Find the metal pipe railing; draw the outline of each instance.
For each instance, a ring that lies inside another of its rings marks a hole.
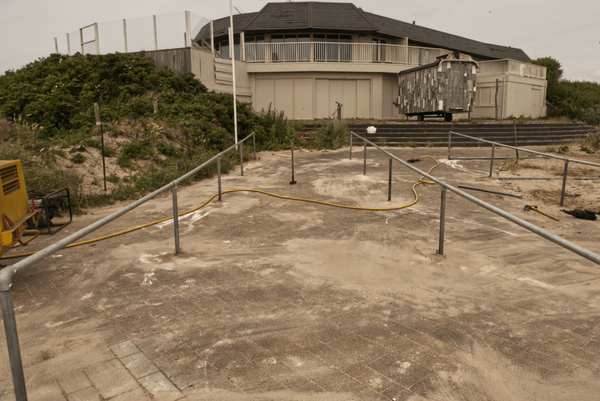
[[[379,146],[372,142],[351,131],[351,134],[364,141],[365,145],[368,144],[376,148],[398,162],[444,188],[476,204],[481,207],[494,213],[534,233],[571,251],[597,264],[600,264],[600,255],[562,238],[528,222],[500,209],[454,187],[439,179],[415,167],[403,160],[379,147]],[[441,206],[445,208],[445,201]],[[443,250],[443,245],[440,245],[440,249]],[[440,234],[444,234],[441,229]]]
[[[563,157],[522,148],[508,145],[497,142],[486,140],[455,132],[449,130],[448,153],[448,160],[451,160],[450,150],[451,148],[451,135],[457,135],[463,137],[490,144],[492,145],[492,152],[490,160],[490,170],[489,177],[492,177],[492,173],[494,160],[494,151],[496,146],[499,146],[518,151],[521,150],[532,154],[536,154],[544,157],[545,158],[552,158],[562,160],[565,162],[564,170],[562,180],[563,180],[561,194],[560,207],[564,206],[564,201],[566,186],[568,167],[569,162],[593,166],[600,167],[600,164],[596,163]],[[497,177],[504,179],[557,179],[554,177]],[[585,178],[578,178],[581,179],[588,179],[592,180],[598,178],[594,177]],[[466,158],[455,158],[455,160],[462,159],[468,159]]]
[[[172,190],[175,246],[175,253],[180,254],[177,199],[177,190],[178,184],[191,177],[205,167],[216,161],[218,165],[219,189],[221,195],[220,179],[221,175],[221,156],[240,146],[240,156],[243,163],[243,142],[252,137],[254,148],[254,154],[256,154],[255,141],[255,133],[254,132],[247,137],[185,174],[146,196],[63,239],[12,265],[6,267],[0,271],[0,299],[8,348],[16,400],[21,401],[27,400],[22,364],[19,345],[11,291],[13,285],[12,279],[19,271],[52,254],[62,249],[66,246],[85,236],[168,190]],[[241,172],[243,176],[243,166]]]

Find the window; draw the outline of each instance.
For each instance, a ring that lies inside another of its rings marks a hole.
[[[247,61],[265,61],[265,36],[250,36],[245,38],[246,58]]]
[[[219,50],[222,56],[226,59],[230,59],[230,51],[229,40],[225,40],[218,43],[217,49]],[[235,59],[240,61],[241,57],[240,40],[238,35],[238,37],[234,40],[234,51]]]
[[[386,47],[387,41],[383,39],[374,38],[372,39],[373,47],[373,62],[385,62],[386,60]]]
[[[352,60],[352,35],[333,35],[315,34],[313,36],[315,44],[314,55],[315,61],[331,61],[336,62],[338,61],[347,62]]]

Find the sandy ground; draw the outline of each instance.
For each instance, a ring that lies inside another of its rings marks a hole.
[[[100,399],[121,400],[183,399],[198,400],[597,400],[600,393],[600,281],[597,265],[525,230],[451,193],[447,195],[445,253],[438,256],[440,188],[434,185],[418,186],[419,202],[411,208],[391,211],[359,211],[275,198],[255,193],[231,193],[180,220],[182,255],[173,255],[173,224],[168,222],[109,240],[60,252],[15,276],[13,292],[30,400]],[[361,149],[348,161],[348,149],[330,152],[296,152],[296,185],[290,186],[290,152],[261,152],[259,160],[245,163],[243,177],[235,170],[223,179],[223,189],[253,188],[285,195],[355,206],[388,207],[412,202],[411,186],[420,175],[394,164],[392,203],[387,201],[388,159],[370,148],[364,176]],[[475,196],[595,252],[600,252],[598,221],[579,220],[560,212],[560,181],[502,181],[489,177],[489,161],[447,161],[445,148],[387,148],[404,160],[427,154],[438,157],[440,164],[432,173],[446,182],[522,194],[522,199],[469,191]],[[168,194],[144,205],[97,231],[92,238],[169,216],[172,198]],[[597,202],[597,181],[568,182],[565,207],[600,208]],[[179,190],[179,210],[191,209],[216,191],[216,180],[207,180]],[[53,237],[42,237],[27,248],[39,249],[118,209],[119,205],[93,210]],[[10,372],[3,334],[0,340],[0,398],[12,400]],[[489,149],[453,149],[453,156],[483,156]],[[522,207],[533,204],[561,220],[556,222]],[[557,164],[539,159],[543,169],[552,176]],[[498,173],[528,175],[539,168]],[[428,159],[415,165],[425,170],[433,164]]]

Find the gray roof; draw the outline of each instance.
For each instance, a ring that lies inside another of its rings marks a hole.
[[[256,32],[306,29],[363,32],[377,32],[377,27],[370,22],[360,10],[350,3],[303,2],[295,3],[268,3],[244,28],[244,32]]]
[[[280,3],[269,3],[259,12],[238,15],[234,15],[234,33],[244,32],[250,34],[297,31],[329,31],[368,34],[369,33],[392,38],[408,38],[410,44],[431,47],[435,47],[458,51],[486,59],[499,59],[508,58],[527,62],[531,60],[521,49],[489,44],[382,16],[366,12],[350,3],[306,2],[284,2]],[[229,16],[213,22],[215,38],[226,35],[229,24]],[[210,36],[210,30],[207,24],[199,33],[194,40],[198,42],[202,37],[209,42]]]
[[[521,49],[485,43],[455,35],[416,25],[396,20],[386,17],[364,12],[364,13],[379,29],[377,34],[388,35],[394,37],[407,37],[412,44],[442,47],[451,50],[455,50],[472,55],[477,55],[487,58],[498,59],[509,58],[527,62],[531,60]]]

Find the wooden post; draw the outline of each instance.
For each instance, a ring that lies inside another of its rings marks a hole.
[[[98,24],[96,23],[94,23],[95,36],[96,54],[97,55],[101,54],[100,53],[99,43],[99,39]]]
[[[191,41],[192,43],[191,32],[191,16],[190,11],[185,11],[185,15],[186,33],[186,37],[185,46],[189,48],[190,47],[192,46]]]
[[[214,33],[213,24],[213,20],[211,20],[210,23],[211,40],[210,42],[211,46],[211,50],[213,54],[215,53],[214,44]]]
[[[156,101],[153,101],[154,113],[157,113],[158,111],[158,101],[154,100]]]
[[[518,147],[517,133],[516,120],[514,120],[514,129],[515,143],[515,147]],[[516,149],[516,155],[517,161],[519,158],[518,149],[517,151]]]
[[[153,20],[154,34],[155,50],[158,50],[157,31],[157,26],[156,19],[156,15],[153,15]]]
[[[123,29],[124,41],[125,53],[128,53],[127,35],[126,19],[123,19]]]
[[[495,120],[498,120],[498,97],[499,83],[499,79],[496,79],[496,85],[495,102]]]
[[[85,55],[83,41],[83,31],[82,33],[83,29],[81,27],[80,29],[80,38],[81,54],[84,55]]]
[[[55,36],[54,40],[55,44],[55,53],[58,54],[59,54],[58,45],[57,39]]]
[[[67,47],[69,57],[71,55],[70,46],[70,37],[68,33],[66,35],[67,43]]]

